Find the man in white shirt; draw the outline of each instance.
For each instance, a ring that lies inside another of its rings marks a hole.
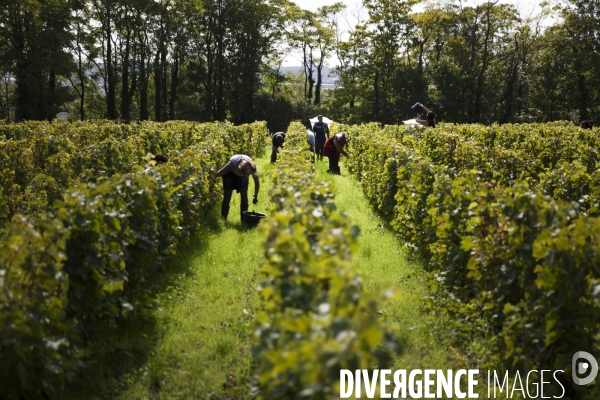
[[[220,176],[223,180],[224,196],[222,206],[221,215],[223,219],[227,219],[230,201],[234,190],[241,194],[240,220],[244,223],[244,211],[248,210],[249,203],[248,198],[248,187],[249,181],[248,177],[252,175],[255,186],[255,193],[253,199],[253,204],[259,203],[257,198],[260,187],[260,183],[257,171],[257,166],[249,156],[245,155],[235,155],[230,158],[228,163],[216,173],[216,176]]]

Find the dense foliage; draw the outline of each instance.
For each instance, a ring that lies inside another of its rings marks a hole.
[[[599,141],[596,132],[573,127],[566,123],[491,126],[443,124],[434,129],[387,126],[383,130],[375,125],[344,127],[352,137],[349,169],[360,177],[365,194],[390,222],[401,238],[427,260],[433,277],[434,303],[439,313],[450,317],[447,322],[457,334],[454,340],[470,341],[472,333],[491,334],[496,351],[489,354],[487,361],[492,365],[524,370],[563,369],[567,395],[591,399],[597,396],[596,388],[578,387],[570,383],[572,355],[581,349],[596,355],[600,350],[598,333],[600,317],[600,270],[598,197],[600,193],[597,169]]]
[[[200,121],[229,120],[239,123],[267,120],[270,131],[285,130],[290,121],[325,112],[336,120],[351,123],[375,122],[396,123],[411,116],[410,107],[416,100],[428,104],[442,121],[478,123],[598,119],[600,104],[598,62],[600,51],[600,0],[568,0],[553,8],[544,2],[539,15],[522,13],[510,4],[494,2],[471,3],[409,0],[365,0],[360,10],[348,9],[341,3],[320,7],[316,12],[303,10],[288,0],[141,0],[135,1],[113,0],[4,0],[0,8],[0,118],[12,121],[53,119],[58,111],[70,111],[71,120],[97,118],[162,121],[183,119]],[[323,90],[325,64],[335,64],[336,88]],[[283,73],[282,64],[297,57],[300,74]]]
[[[264,305],[256,317],[257,331],[260,341],[256,354],[258,362],[259,398],[272,399],[304,398],[321,399],[339,395],[340,369],[359,369],[382,368],[390,365],[390,355],[399,350],[399,345],[386,326],[378,319],[376,302],[362,292],[362,277],[350,264],[351,257],[356,251],[359,228],[349,225],[346,218],[336,208],[330,186],[318,180],[311,172],[311,164],[306,158],[307,147],[305,129],[300,123],[294,123],[288,131],[288,146],[297,146],[292,150],[284,152],[277,169],[272,174],[274,185],[269,194],[277,207],[265,225],[266,241],[264,245],[265,261],[261,267],[260,295]]]
[[[168,267],[168,259],[195,232],[219,197],[220,180],[214,176],[216,171],[234,153],[258,154],[266,145],[266,125],[262,123],[238,127],[220,123],[201,125],[179,122],[122,126],[104,123],[97,124],[35,123],[4,126],[2,145],[22,151],[11,156],[21,156],[19,163],[4,163],[2,189],[11,191],[2,196],[4,218],[12,217],[0,242],[0,398],[41,398],[45,396],[59,398],[63,387],[85,364],[87,352],[86,339],[94,332],[113,327],[116,319],[123,317],[136,308],[138,299],[148,288],[154,274]],[[28,219],[13,208],[32,196],[37,196],[39,210]],[[157,150],[169,154],[169,162],[159,165],[144,159],[145,152]],[[27,184],[38,181],[47,182],[52,191]],[[53,163],[60,165],[55,168],[43,168]],[[20,197],[12,203],[11,196]]]
[[[226,150],[256,154],[258,144],[263,142],[264,138],[257,134],[264,127],[260,124],[234,126],[229,123],[213,123],[201,124],[178,121],[164,123],[116,124],[102,120],[72,124],[56,120],[52,123],[32,121],[20,124],[0,124],[0,159],[3,165],[0,169],[0,208],[0,227],[16,213],[32,216],[47,210],[54,200],[61,198],[66,189],[77,183],[94,183],[114,175],[132,172],[135,165],[153,164],[152,156],[161,153],[177,159],[185,150],[202,144],[202,151],[212,154],[227,154]]]

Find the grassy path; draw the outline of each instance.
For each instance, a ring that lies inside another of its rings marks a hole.
[[[222,395],[227,392],[231,398],[246,398],[252,370],[250,349],[252,342],[251,336],[253,320],[252,315],[257,306],[256,286],[258,269],[262,256],[259,246],[262,239],[256,231],[241,231],[237,224],[224,227],[221,231],[210,233],[206,252],[190,259],[190,273],[182,280],[177,288],[173,288],[169,304],[161,311],[163,322],[167,328],[150,357],[142,373],[119,397],[125,399],[143,399],[148,398],[175,399],[226,398]]]
[[[244,399],[250,398],[250,384],[254,371],[251,352],[253,343],[254,313],[258,305],[257,285],[259,267],[263,258],[261,246],[263,238],[258,229],[246,229],[241,226],[239,214],[240,196],[234,192],[229,218],[225,223],[220,217],[220,203],[207,217],[205,225],[164,275],[161,282],[156,282],[157,289],[145,308],[127,320],[108,337],[95,341],[100,348],[103,341],[110,343],[100,359],[93,360],[91,367],[77,386],[67,389],[67,399]],[[250,205],[250,209],[269,213],[268,191],[272,185],[265,175],[272,167],[268,162],[268,155],[256,160],[261,177],[261,190],[257,206]],[[254,193],[254,183],[250,180],[249,197]]]
[[[432,332],[432,317],[421,309],[422,298],[429,294],[424,275],[417,261],[411,261],[394,234],[374,211],[363,194],[360,184],[342,164],[342,176],[338,176],[327,174],[327,161],[317,162],[316,171],[320,178],[333,182],[335,190],[335,203],[340,210],[346,212],[352,223],[359,226],[362,232],[359,250],[353,261],[354,265],[362,272],[365,283],[365,290],[376,297],[392,286],[397,289],[398,296],[388,300],[382,298],[380,307],[384,318],[395,325],[394,329],[402,343],[403,351],[393,367],[399,369],[434,368],[438,369],[452,368],[451,361],[453,357],[446,346],[440,342]]]
[[[258,229],[248,230],[242,227],[239,220],[240,196],[234,193],[228,222],[219,221],[220,206],[216,207],[209,232],[202,232],[199,236],[206,236],[206,251],[189,257],[190,272],[177,289],[176,300],[171,302],[166,310],[168,328],[147,364],[147,373],[130,385],[120,398],[127,399],[159,398],[164,399],[231,399],[236,398],[245,399],[250,397],[250,383],[253,373],[251,350],[253,342],[254,313],[258,306],[257,286],[258,282],[258,270],[263,258],[261,246],[263,239]],[[265,173],[272,168],[265,157],[256,160],[261,174],[261,190],[258,206],[250,205],[250,210],[269,212],[269,202],[267,193],[271,186]],[[251,180],[249,190],[250,200],[255,188]]]
[[[215,207],[202,229],[173,269],[174,273],[167,277],[151,307],[139,316],[130,319],[108,339],[116,350],[106,355],[106,359],[97,361],[93,372],[80,387],[73,388],[67,398],[107,399],[246,399],[251,397],[250,384],[254,371],[251,352],[253,342],[253,315],[259,306],[257,292],[258,270],[263,258],[261,246],[263,238],[259,230],[245,230],[239,223],[239,196],[234,194],[229,220],[224,223],[219,217],[220,207]],[[332,176],[326,173],[327,161],[317,163],[316,173],[319,177],[333,182],[336,195],[335,202],[361,230],[360,249],[353,262],[362,272],[365,279],[365,290],[377,296],[394,285],[401,293],[393,299],[381,300],[382,317],[394,324],[404,350],[392,368],[398,369],[431,368],[451,368],[448,352],[430,332],[430,318],[421,309],[421,299],[428,292],[419,267],[406,256],[395,236],[373,211],[362,193],[359,182],[345,172],[343,176]],[[255,210],[268,213],[270,209],[267,192],[272,187],[265,174],[274,167],[268,163],[267,156],[258,159],[262,190]],[[251,182],[250,193],[254,190]]]

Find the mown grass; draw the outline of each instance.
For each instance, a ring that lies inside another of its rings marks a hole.
[[[341,211],[346,212],[352,223],[360,227],[362,233],[359,241],[360,247],[353,259],[353,264],[362,272],[364,279],[364,290],[379,299],[382,318],[394,325],[394,330],[400,341],[403,349],[402,353],[395,361],[394,369],[408,369],[406,370],[432,368],[439,369],[456,368],[457,359],[448,344],[441,341],[435,331],[435,317],[422,308],[423,298],[431,294],[427,285],[427,278],[420,261],[411,257],[391,229],[376,213],[363,194],[360,184],[354,176],[348,173],[347,169],[342,162],[342,176],[326,174],[328,165],[326,157],[323,162],[316,162],[316,169],[319,176],[332,182],[335,188],[335,203]],[[396,295],[388,299],[383,298],[381,294],[390,288],[395,288]]]
[[[131,399],[205,399],[210,398],[245,399],[250,397],[250,384],[254,371],[252,356],[254,314],[258,306],[257,286],[258,282],[258,270],[263,258],[261,245],[263,238],[259,229],[246,229],[240,224],[239,209],[240,196],[234,193],[228,222],[220,219],[220,204],[209,214],[205,225],[166,274],[156,284],[157,289],[146,307],[135,316],[124,321],[120,327],[109,335],[94,340],[94,345],[109,350],[100,353],[104,355],[95,359],[77,386],[69,388],[67,398],[103,399],[108,398]],[[266,179],[266,172],[273,168],[265,157],[257,161],[261,178],[261,192],[257,206],[250,205],[250,210],[269,212],[269,199],[267,193],[272,184]],[[254,190],[251,180],[249,191],[251,197]]]
[[[69,398],[104,399],[246,399],[251,397],[250,385],[254,372],[251,350],[253,343],[253,315],[260,305],[257,297],[258,270],[263,257],[260,245],[264,239],[259,229],[246,230],[239,223],[239,195],[234,195],[228,222],[219,219],[220,204],[207,218],[205,226],[157,285],[158,289],[147,307],[137,315],[124,321],[121,326],[108,337],[103,338],[109,351],[95,361],[85,378],[78,386],[69,389]],[[335,202],[362,231],[359,250],[352,262],[364,275],[364,290],[380,300],[381,317],[392,324],[404,350],[390,368],[411,370],[417,368],[454,369],[467,366],[436,333],[435,317],[422,308],[422,299],[429,294],[422,265],[410,257],[392,231],[373,210],[362,193],[359,182],[342,166],[342,177],[326,174],[327,158],[315,164],[318,177],[334,182]],[[270,207],[267,192],[272,187],[265,174],[273,168],[264,157],[258,160],[262,189],[256,211],[269,213]],[[396,288],[398,295],[387,300],[381,294],[392,287]],[[253,183],[248,192],[253,193]]]
[[[236,223],[224,225],[223,230],[209,238],[209,249],[198,257],[190,260],[192,273],[174,291],[174,295],[162,313],[167,315],[164,324],[169,327],[157,343],[156,348],[141,372],[119,397],[125,399],[136,398],[149,398],[160,392],[160,398],[223,398],[226,392],[228,398],[247,398],[250,378],[253,372],[251,352],[253,315],[258,305],[256,296],[257,272],[262,256],[259,246],[262,239],[256,230],[243,230]]]

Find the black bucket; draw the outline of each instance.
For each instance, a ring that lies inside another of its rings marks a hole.
[[[415,113],[419,114],[423,113],[423,109],[420,103],[417,102],[417,103],[412,106],[411,108]]]
[[[266,214],[250,211],[244,211],[243,214],[243,223],[246,227],[251,228],[257,226],[260,222],[262,220],[266,218]]]

